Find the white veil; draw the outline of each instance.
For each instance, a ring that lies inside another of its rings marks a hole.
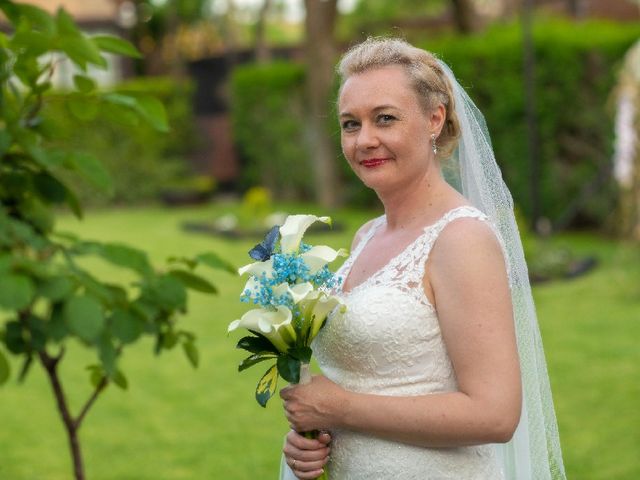
[[[449,165],[443,171],[448,182],[456,188],[476,207],[489,217],[500,234],[507,259],[523,385],[523,408],[520,422],[512,439],[507,444],[497,444],[496,449],[503,464],[506,480],[557,480],[566,479],[561,453],[558,431],[545,359],[521,241],[513,210],[513,201],[496,162],[489,134],[484,117],[457,81],[450,68],[443,62],[439,61],[453,89],[455,108],[460,124],[461,137]]]

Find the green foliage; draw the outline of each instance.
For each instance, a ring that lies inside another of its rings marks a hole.
[[[235,138],[239,145],[241,158],[244,162],[242,182],[247,186],[261,184],[273,192],[278,192],[280,198],[307,197],[311,192],[312,179],[309,173],[310,169],[309,156],[306,149],[303,90],[304,86],[304,70],[301,65],[279,62],[266,65],[253,65],[241,67],[235,70],[231,80],[232,98],[232,116]]]
[[[94,93],[95,86],[88,77],[76,76],[74,82],[79,94],[56,92],[47,94],[42,116],[54,125],[56,138],[47,140],[48,146],[73,150],[76,155],[94,159],[92,164],[80,163],[77,168],[96,169],[96,163],[101,170],[95,171],[91,178],[109,175],[112,180],[110,189],[96,188],[95,181],[89,184],[74,171],[64,173],[63,178],[77,191],[82,203],[92,205],[103,205],[107,203],[138,203],[156,200],[161,192],[185,173],[185,159],[195,147],[197,143],[192,116],[191,100],[192,84],[163,77],[138,78],[126,81],[106,92]],[[101,101],[94,99],[100,94]]]
[[[613,133],[612,114],[607,109],[607,101],[615,82],[616,67],[626,51],[640,33],[638,25],[619,25],[602,22],[573,23],[540,19],[535,27],[536,71],[536,102],[539,127],[538,135],[541,166],[542,214],[556,221],[566,207],[597,174],[610,157]],[[519,26],[495,26],[483,34],[462,37],[454,36],[431,41],[418,45],[434,52],[450,65],[461,83],[486,117],[497,159],[516,202],[527,216],[531,213],[530,175],[524,101],[522,34]],[[286,183],[294,181],[290,175],[307,180],[310,190],[312,169],[306,162],[304,115],[298,106],[302,94],[304,69],[301,65],[276,64],[272,66],[238,68],[234,80],[234,112],[236,136],[250,173],[244,180],[251,184],[262,182],[268,186],[280,180],[273,192],[280,192]],[[614,199],[614,187],[609,183],[590,197],[581,213],[582,221],[603,224]],[[351,204],[371,204],[376,198],[343,166],[346,182],[345,199]],[[333,125],[336,143],[340,140],[336,120],[328,119]]]
[[[64,141],[63,115],[46,115],[49,103],[56,100],[67,105],[79,120],[92,120],[94,111],[109,111],[104,121],[146,125],[163,134],[169,130],[163,104],[143,89],[130,88],[116,92],[98,92],[92,79],[84,74],[76,75],[73,90],[51,96],[49,80],[56,66],[45,54],[59,53],[84,72],[88,66],[103,68],[107,66],[102,51],[139,55],[126,41],[110,37],[91,38],[80,32],[69,15],[61,8],[54,17],[35,7],[2,1],[0,7],[14,27],[13,35],[0,34],[0,307],[3,314],[0,335],[0,385],[9,378],[9,366],[3,349],[21,358],[24,366],[18,378],[23,379],[34,359],[38,359],[53,382],[60,383],[57,367],[70,343],[78,341],[92,351],[98,363],[88,368],[95,393],[76,418],[68,413],[67,400],[59,388],[54,391],[71,444],[74,461],[78,463],[77,429],[96,396],[111,382],[125,389],[128,382],[117,366],[125,347],[144,336],[154,337],[156,354],[181,344],[188,361],[196,367],[199,359],[194,334],[181,329],[178,318],[187,311],[187,288],[214,294],[217,289],[195,270],[201,262],[214,268],[230,269],[224,261],[212,253],[184,259],[183,265],[157,270],[143,251],[123,244],[80,240],[76,236],[56,233],[55,222],[59,207],[66,204],[77,217],[82,216],[82,206],[68,180],[71,172],[90,183],[92,187],[108,192],[112,187],[110,174],[91,153],[71,148]],[[85,256],[95,256],[114,266],[128,270],[135,278],[134,283],[114,283],[100,279],[83,265]],[[106,129],[107,123],[92,126]]]
[[[538,143],[541,174],[541,198],[543,214],[553,220],[559,219],[567,205],[605,168],[611,155],[613,131],[613,117],[607,106],[609,97],[614,86],[617,67],[624,54],[640,33],[638,25],[619,25],[602,22],[567,23],[563,21],[540,18],[534,31],[536,60],[535,69],[535,96],[538,125]],[[518,26],[493,28],[481,36],[431,41],[422,46],[435,52],[451,67],[485,116],[491,133],[496,157],[517,204],[521,206],[525,214],[531,214],[530,171],[526,130],[523,78],[522,34]],[[589,198],[581,213],[582,221],[603,224],[615,200],[613,185],[609,184]]]

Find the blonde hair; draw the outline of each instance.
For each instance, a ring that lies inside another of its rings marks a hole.
[[[455,106],[452,88],[435,56],[429,52],[415,47],[403,40],[395,38],[370,38],[354,46],[345,53],[338,65],[337,69],[343,85],[349,76],[382,67],[397,65],[402,66],[408,74],[413,88],[425,112],[429,112],[441,103],[445,107],[446,115],[442,130],[436,140],[438,151],[437,157],[442,159],[449,158],[452,154],[456,147],[460,133],[459,121],[455,111]]]

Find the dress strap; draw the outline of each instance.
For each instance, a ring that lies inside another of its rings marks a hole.
[[[503,241],[497,229],[488,216],[475,207],[465,205],[453,209],[444,214],[440,220],[433,224],[424,228],[425,236],[425,241],[423,245],[422,256],[419,266],[419,271],[420,279],[424,276],[425,265],[431,251],[437,239],[446,226],[455,220],[461,218],[475,218],[485,223],[490,227],[497,239],[501,247],[506,262],[507,257]]]

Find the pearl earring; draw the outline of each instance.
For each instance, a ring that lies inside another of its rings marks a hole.
[[[438,147],[436,143],[436,136],[437,135],[433,134],[431,136],[432,149],[434,156],[437,155],[438,149]]]

